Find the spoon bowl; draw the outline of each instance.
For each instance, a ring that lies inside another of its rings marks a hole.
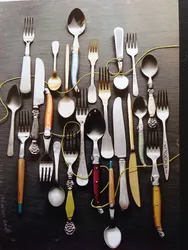
[[[75,109],[75,103],[70,97],[66,96],[65,96],[59,101],[58,106],[57,108],[59,113],[63,118],[67,118],[71,116],[73,113]]]
[[[72,10],[68,18],[68,29],[70,33],[74,36],[78,36],[84,32],[86,25],[86,21],[85,17],[83,13],[79,8],[76,8]]]
[[[122,237],[121,232],[119,229],[120,228],[114,227],[110,227],[108,226],[104,231],[104,238],[105,242],[109,248],[114,249],[118,247],[121,242]]]
[[[141,70],[144,75],[149,78],[149,81],[152,81],[152,77],[157,73],[158,69],[158,63],[156,59],[153,55],[149,54],[147,55],[143,58],[141,66]]]
[[[145,115],[147,112],[147,105],[146,100],[141,96],[137,96],[139,97],[136,97],[134,102],[133,105],[133,111],[136,116],[140,119],[142,119]]]
[[[58,186],[56,188],[55,186],[51,188],[48,194],[48,199],[51,205],[55,207],[58,207],[64,202],[65,198],[65,192],[62,188]]]
[[[118,75],[114,78],[113,83],[114,81],[114,85],[117,89],[122,90],[127,88],[129,83],[128,78],[126,76],[122,75]]]

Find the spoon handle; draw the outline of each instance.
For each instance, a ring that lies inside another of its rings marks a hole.
[[[138,142],[139,156],[140,160],[144,167],[146,166],[146,164],[144,158],[144,127],[142,119],[139,119],[138,130]]]
[[[77,81],[79,65],[79,49],[80,49],[78,40],[78,36],[75,36],[74,39],[72,49],[72,57],[71,70],[71,74],[72,86],[73,86],[75,91],[78,92],[79,92],[78,86],[76,85]]]
[[[154,117],[155,116],[156,108],[154,97],[153,93],[154,95],[154,90],[153,88],[149,88],[148,91],[149,96],[148,101],[148,112],[150,116],[150,117]]]
[[[13,156],[14,154],[14,130],[15,116],[15,112],[12,112],[11,120],[11,124],[10,128],[9,137],[8,143],[7,156]]]
[[[59,49],[59,42],[57,41],[53,41],[52,44],[52,52],[54,56],[54,71],[56,71],[56,60]]]
[[[58,185],[58,176],[59,164],[59,160],[61,148],[61,143],[59,141],[55,141],[53,144],[54,157],[55,167],[55,181]]]

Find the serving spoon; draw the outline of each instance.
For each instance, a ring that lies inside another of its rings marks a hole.
[[[74,8],[76,9],[73,9],[68,18],[68,22],[67,24],[69,32],[74,36],[73,46],[72,47],[72,58],[71,71],[71,75],[72,85],[74,86],[74,90],[78,92],[79,90],[77,85],[75,85],[77,82],[78,73],[79,63],[79,52],[80,48],[78,38],[85,30],[86,26],[86,21],[85,17],[83,13],[79,8]]]
[[[66,94],[65,94],[63,98],[59,101],[58,105],[58,109],[57,107],[59,113],[63,118],[67,118],[71,116],[73,113],[75,109],[75,104],[73,100]],[[65,62],[65,92],[69,91],[68,90],[69,78],[69,44],[66,45]]]
[[[109,168],[109,190],[108,188],[109,194],[109,205],[110,221],[110,225],[105,229],[103,234],[105,243],[107,244],[107,246],[113,249],[117,248],[119,246],[122,237],[121,232],[115,225],[114,212],[115,214],[115,204],[114,185],[114,173],[112,163],[112,161],[110,161]]]
[[[12,113],[11,118],[11,123],[9,135],[8,146],[7,152],[7,156],[13,156],[14,154],[14,134],[15,120],[15,116],[16,112],[22,105],[22,98],[21,93],[19,89],[16,85],[13,85],[10,89],[8,93],[7,100],[7,105],[9,109],[10,109]]]
[[[158,64],[156,59],[153,55],[149,54],[143,58],[141,65],[141,70],[144,75],[148,78],[148,111],[150,118],[149,116],[148,123],[149,127],[154,128],[157,126],[157,120],[155,116],[156,108],[154,97],[153,81],[152,78],[157,73],[158,69]]]
[[[59,185],[58,178],[59,160],[61,148],[61,143],[59,141],[55,141],[53,145],[54,156],[55,166],[55,186],[52,187],[48,193],[48,199],[51,205],[55,207],[57,207],[59,206],[64,202],[65,198],[65,191]]]
[[[137,129],[138,129],[138,139],[139,157],[141,162],[144,167],[146,166],[146,164],[144,158],[144,129],[143,120],[142,120],[145,115],[146,115],[147,111],[147,103],[145,99],[141,96],[137,96],[139,97],[136,97],[134,102],[133,105],[133,111],[136,117],[137,116],[139,120],[139,121]]]
[[[59,89],[61,85],[61,80],[57,74],[57,68],[56,70],[57,60],[57,55],[59,51],[59,42],[57,41],[53,41],[52,44],[52,51],[54,59],[54,63],[52,76],[48,81],[48,86],[50,90],[55,91]]]

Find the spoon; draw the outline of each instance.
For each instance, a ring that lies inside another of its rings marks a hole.
[[[112,161],[110,161],[109,168],[109,190],[108,188],[109,194],[109,204],[110,222],[110,226],[109,226],[104,230],[104,234],[103,234],[105,242],[107,245],[109,247],[113,249],[117,248],[119,245],[121,241],[122,236],[121,235],[121,231],[115,225],[114,212],[115,214],[115,204],[114,185],[114,174],[113,170]]]
[[[157,72],[158,70],[158,64],[156,59],[153,55],[149,54],[145,56],[142,61],[141,68],[142,73],[147,77],[148,77],[148,93],[149,97],[148,98],[148,111],[149,115],[148,124],[150,128],[155,128],[157,125],[157,120],[155,116],[156,108],[154,97],[153,81],[152,78]]]
[[[78,83],[77,82],[78,73],[79,63],[79,52],[80,48],[78,38],[78,36],[82,34],[84,31],[86,27],[86,21],[85,17],[83,13],[80,9],[76,8],[74,9],[73,9],[68,18],[68,29],[70,33],[74,36],[74,39],[72,49],[72,57],[71,72],[71,76],[72,84],[74,87],[75,91],[79,92],[78,86],[74,84]]]
[[[138,142],[139,154],[140,160],[144,167],[146,166],[146,164],[144,158],[144,129],[143,122],[142,118],[146,115],[147,111],[147,103],[145,99],[141,96],[137,96],[133,104],[133,110],[134,114],[138,117],[139,121],[137,129],[138,129]]]
[[[50,203],[52,206],[57,207],[59,206],[64,202],[65,198],[65,191],[59,186],[58,182],[58,178],[59,160],[61,148],[61,143],[59,141],[55,141],[53,145],[54,154],[55,168],[55,186],[51,188],[48,194],[48,199]]]
[[[14,134],[15,120],[15,116],[16,112],[22,105],[22,98],[21,93],[17,86],[15,85],[13,85],[10,89],[8,93],[7,100],[7,105],[10,110],[11,110],[12,114],[11,119],[11,123],[9,135],[8,146],[7,152],[7,156],[13,156],[14,154]]]
[[[63,98],[59,101],[58,106],[58,111],[60,115],[64,118],[66,118],[70,117],[73,113],[75,109],[75,104],[73,100],[67,95],[65,94]],[[69,91],[68,90],[69,76],[69,44],[66,45],[65,62],[65,92]]]
[[[54,58],[54,64],[52,76],[48,81],[48,86],[50,90],[55,91],[59,89],[61,85],[61,79],[58,77],[56,68],[57,60],[57,55],[59,51],[59,42],[57,41],[53,41],[52,44],[52,51]]]
[[[124,37],[124,32],[123,28],[119,27],[116,27],[114,30],[115,47],[116,53],[116,57],[118,60],[118,69],[120,73],[122,73],[123,63],[123,55]],[[128,84],[129,84],[128,79],[126,76],[122,75],[117,75],[114,79],[113,81],[116,88],[120,90],[127,88]]]
[[[104,134],[105,130],[105,123],[104,118],[101,113],[98,109],[92,109],[88,114],[88,115],[85,122],[85,132],[89,138],[93,141],[93,150],[91,159],[94,161],[92,161],[93,167],[93,185],[94,199],[97,206],[100,206],[99,193],[99,162],[100,156],[98,146],[98,140],[101,139]],[[104,212],[102,208],[98,208],[98,212],[101,214]]]

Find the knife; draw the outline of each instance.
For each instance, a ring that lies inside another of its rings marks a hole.
[[[40,151],[38,144],[39,132],[39,106],[43,104],[44,102],[44,88],[45,82],[44,84],[45,76],[45,72],[44,65],[43,61],[39,58],[36,58],[35,67],[35,74],[34,87],[33,104],[33,108],[32,112],[33,116],[33,122],[31,132],[31,140],[32,138],[31,144],[29,148],[30,153],[34,155],[38,154]]]
[[[124,171],[126,166],[126,160],[125,162],[127,146],[126,145],[126,138],[124,122],[122,107],[122,100],[119,96],[114,100],[113,107],[113,122],[114,142],[114,148],[115,154],[119,159],[119,170],[120,174],[122,173],[121,177],[120,178],[120,183],[119,200],[119,204],[122,210],[124,210],[128,208],[129,204],[129,200],[127,188],[126,171]]]
[[[139,184],[137,166],[136,155],[134,145],[134,141],[133,126],[133,122],[132,105],[130,93],[128,93],[127,101],[128,113],[129,128],[130,144],[130,148],[129,167],[129,181],[132,195],[137,206],[139,207],[141,206],[140,195]]]

